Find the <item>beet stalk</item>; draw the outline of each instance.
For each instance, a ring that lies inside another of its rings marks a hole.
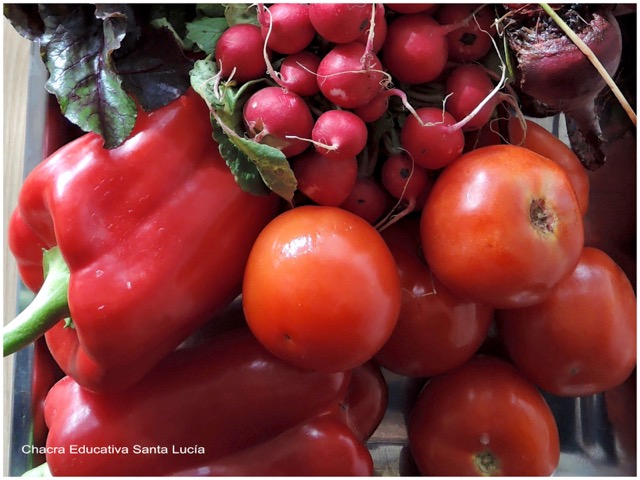
[[[607,162],[604,150],[605,141],[601,130],[598,98],[608,84],[588,58],[543,10],[535,4],[517,5],[511,4],[506,6],[508,11],[505,32],[510,50],[515,60],[515,86],[523,98],[525,113],[537,116],[546,116],[561,113],[565,114],[571,146],[587,169],[595,170]],[[553,5],[556,12],[598,59],[609,75],[614,75],[619,67],[622,53],[622,35],[617,21],[607,5],[585,4]]]

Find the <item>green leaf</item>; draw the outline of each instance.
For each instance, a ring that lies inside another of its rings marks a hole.
[[[134,96],[145,111],[152,111],[164,106],[182,95],[190,87],[189,73],[193,65],[192,61],[185,56],[172,31],[168,28],[152,29],[143,29],[141,37],[130,54],[116,59],[116,69],[125,90]]]
[[[257,18],[257,10],[255,4],[233,3],[227,5],[225,11],[225,17],[229,26],[240,24],[252,24],[257,26],[261,26]]]
[[[228,29],[228,24],[225,18],[216,18],[204,17],[195,20],[187,24],[187,33],[186,38],[195,43],[204,52],[210,55],[214,53],[216,44],[222,33]]]
[[[211,109],[214,137],[219,144],[221,153],[234,175],[238,184],[246,191],[258,194],[266,192],[264,186],[291,203],[297,187],[297,181],[286,157],[279,149],[253,141],[244,137],[242,123],[242,108],[254,84],[248,83],[237,89],[220,82],[218,67],[209,56],[206,60],[197,61],[191,73],[191,82],[193,87],[205,100]]]
[[[229,136],[231,143],[254,164],[267,187],[272,191],[289,202],[292,202],[294,194],[297,188],[297,182],[286,157],[281,151],[273,147],[266,145],[241,137]]]
[[[196,9],[198,16],[213,17],[224,17],[226,8],[226,4],[216,3],[210,3],[208,4],[196,4]]]
[[[37,4],[3,4],[3,13],[17,32],[22,36],[30,41],[34,41],[41,37],[44,32],[44,24],[40,16]]]
[[[213,121],[213,136],[219,145],[219,150],[226,163],[229,167],[237,183],[244,191],[258,195],[264,195],[269,193],[269,190],[265,184],[255,164],[234,145],[217,122]]]
[[[121,81],[113,70],[111,53],[118,48],[126,33],[127,23],[126,13],[105,9],[96,9],[96,16],[91,17],[85,5],[40,5],[46,31],[41,40],[44,60],[50,75],[45,87],[49,92],[55,94],[64,115],[83,130],[97,133],[103,137],[106,148],[113,148],[121,144],[132,131],[137,114],[136,104],[122,88]]]

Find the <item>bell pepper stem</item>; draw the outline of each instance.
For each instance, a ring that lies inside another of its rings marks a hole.
[[[4,356],[10,355],[27,346],[41,336],[59,321],[69,316],[68,297],[68,292],[70,272],[62,256],[59,247],[55,246],[49,250],[43,251],[44,283],[31,303],[10,322],[3,327],[3,346]]]

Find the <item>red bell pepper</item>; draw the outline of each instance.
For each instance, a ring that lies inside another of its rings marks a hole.
[[[49,430],[46,447],[48,465],[53,476],[146,476],[169,475],[207,465],[253,447],[272,441],[287,443],[284,451],[292,446],[285,440],[274,440],[278,435],[328,412],[345,397],[351,373],[319,373],[298,369],[268,353],[255,339],[246,327],[215,335],[206,343],[176,350],[161,362],[139,382],[128,390],[103,393],[92,392],[82,388],[69,377],[65,377],[52,388],[45,402],[45,417]],[[352,443],[342,438],[351,431],[334,425],[324,433],[335,439],[331,431],[340,431],[339,443]],[[263,457],[256,455],[250,471],[257,472]],[[363,450],[355,446],[348,454],[360,458]],[[297,442],[299,434],[290,433]],[[325,415],[343,426],[336,418]]]
[[[253,240],[277,211],[277,196],[254,196],[240,190],[213,141],[208,107],[193,90],[153,114],[140,112],[133,132],[125,143],[114,150],[103,149],[101,137],[89,133],[67,144],[35,168],[21,187],[18,206],[10,219],[9,244],[24,283],[38,294],[34,302],[3,330],[4,355],[10,354],[44,333],[51,352],[65,373],[87,388],[98,391],[129,387],[143,377],[151,368],[239,293],[243,271]],[[73,328],[60,321],[70,314]],[[43,249],[47,276],[43,284]]]
[[[371,437],[382,421],[387,409],[389,392],[386,381],[379,366],[374,361],[370,361],[352,370],[351,380],[345,399],[340,406],[341,411],[337,412],[338,417],[349,427],[361,442],[365,442]]]
[[[52,357],[46,345],[44,338],[40,338],[34,343],[31,383],[31,422],[32,432],[30,441],[32,445],[40,447],[45,445],[48,432],[44,418],[44,402],[49,391],[55,383],[65,376]],[[31,456],[30,464],[37,465],[45,461],[44,455],[36,455]]]
[[[343,423],[330,416],[319,416],[284,432],[271,440],[202,466],[173,474],[173,476],[189,477],[198,476],[225,476],[234,477],[259,476],[373,476],[373,460],[366,446],[358,440],[351,430]]]

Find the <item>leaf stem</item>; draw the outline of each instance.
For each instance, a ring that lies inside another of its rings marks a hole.
[[[612,78],[599,60],[588,46],[582,40],[547,3],[540,3],[540,5],[554,22],[560,27],[567,36],[576,46],[587,57],[597,70],[612,91],[631,120],[635,127],[638,120],[636,114]]]

